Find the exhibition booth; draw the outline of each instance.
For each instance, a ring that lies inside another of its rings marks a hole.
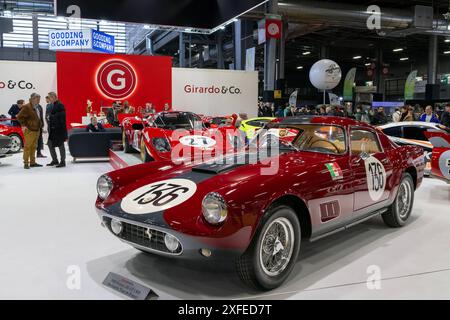
[[[67,123],[81,123],[88,124],[90,120],[87,116],[87,100],[92,101],[92,113],[103,114],[117,101],[127,101],[136,109],[145,108],[147,103],[153,104],[157,111],[161,111],[167,102],[174,110],[189,111],[199,114],[216,116],[235,113],[245,113],[254,118],[257,112],[256,106],[258,101],[258,73],[245,71],[183,68],[172,68],[172,58],[156,56],[115,55],[94,53],[57,52],[57,63],[0,61],[1,70],[0,87],[2,91],[0,98],[0,114],[7,114],[9,107],[20,98],[27,99],[34,91],[45,97],[48,92],[56,91],[67,110]]]

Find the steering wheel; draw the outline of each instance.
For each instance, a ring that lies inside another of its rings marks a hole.
[[[320,142],[324,142],[329,144],[335,149],[337,154],[341,153],[340,152],[340,149],[333,143],[327,140],[317,140],[312,143],[310,147],[312,148],[314,145]]]

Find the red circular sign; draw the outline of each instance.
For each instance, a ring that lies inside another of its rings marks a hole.
[[[98,87],[102,94],[111,99],[126,99],[134,92],[137,86],[137,78],[135,70],[127,63],[121,60],[110,60],[101,65],[97,73],[96,78]]]

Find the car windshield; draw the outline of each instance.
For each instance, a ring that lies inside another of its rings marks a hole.
[[[188,130],[192,130],[196,128],[203,127],[203,124],[201,120],[197,115],[190,113],[162,113],[155,118],[154,121],[150,121],[150,125],[160,128],[170,130],[183,129]]]
[[[340,127],[331,125],[301,124],[296,124],[284,125],[276,124],[270,124],[255,137],[250,143],[251,146],[266,147],[278,147],[281,149],[287,149],[295,151],[304,151],[340,155],[345,153],[347,149],[347,144],[344,129]]]

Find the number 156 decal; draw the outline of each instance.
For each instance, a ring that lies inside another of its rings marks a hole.
[[[139,215],[140,214],[146,214],[158,212],[177,206],[189,199],[195,194],[197,187],[195,183],[189,180],[183,179],[172,179],[158,182],[137,189],[129,194],[122,200],[121,207],[126,213]]]
[[[386,188],[386,180],[387,178],[386,171],[383,165],[379,160],[372,156],[365,161],[366,171],[367,177],[368,189],[370,197],[373,201],[379,201],[382,197]]]

